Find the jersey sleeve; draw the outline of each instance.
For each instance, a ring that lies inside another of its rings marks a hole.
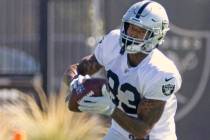
[[[115,44],[119,43],[119,32],[118,30],[114,30],[112,31],[103,37],[101,41],[98,42],[100,43],[98,43],[96,48],[95,49],[94,54],[97,60],[101,65],[106,66],[116,55],[116,50],[119,49],[115,47],[118,46]]]
[[[182,81],[180,75],[171,74],[167,74],[163,73],[162,74],[158,74],[152,78],[150,80],[150,84],[146,84],[144,93],[144,97],[148,99],[153,99],[165,101],[171,97],[171,95],[175,93],[180,89]]]
[[[103,50],[104,42],[103,44],[104,38],[104,36],[98,43],[96,48],[95,49],[94,54],[99,63],[102,65],[104,64],[103,61]]]

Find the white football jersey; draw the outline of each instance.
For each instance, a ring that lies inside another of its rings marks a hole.
[[[95,54],[96,58],[100,64],[104,66],[107,73],[107,77],[109,82],[109,86],[112,94],[111,97],[116,106],[124,112],[133,117],[137,117],[137,108],[142,98],[162,100],[167,102],[163,113],[159,121],[155,124],[153,128],[149,134],[149,139],[162,140],[176,140],[175,127],[174,116],[176,111],[177,105],[177,101],[174,93],[181,88],[181,77],[176,67],[173,62],[157,49],[154,49],[140,64],[135,67],[129,67],[127,63],[127,56],[126,52],[121,56],[120,51],[121,47],[119,42],[120,30],[113,30],[102,39],[99,43],[95,50]],[[112,124],[111,128],[119,133],[129,140],[130,134],[122,128],[112,119]]]

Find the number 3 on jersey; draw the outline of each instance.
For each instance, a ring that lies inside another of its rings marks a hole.
[[[136,114],[137,112],[137,108],[140,101],[140,95],[138,91],[135,87],[128,83],[123,83],[121,86],[120,84],[118,76],[110,70],[108,70],[107,74],[107,78],[109,82],[109,86],[111,93],[112,91],[113,97],[112,95],[112,100],[115,104],[115,105],[119,107],[119,106],[127,113],[132,114]],[[129,93],[129,95],[125,95],[128,93]]]

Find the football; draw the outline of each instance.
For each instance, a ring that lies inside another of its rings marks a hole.
[[[85,80],[77,89],[73,89],[68,103],[68,107],[70,111],[76,112],[80,112],[78,108],[78,101],[82,99],[82,97],[86,96],[87,94],[91,94],[90,96],[96,97],[97,96],[102,96],[102,91],[101,91],[104,84],[107,86],[108,83],[106,79],[98,78],[92,78]]]

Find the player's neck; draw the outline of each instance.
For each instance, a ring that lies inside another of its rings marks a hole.
[[[141,53],[137,53],[133,54],[127,54],[127,61],[129,62],[127,62],[130,67],[136,67],[139,63],[140,65],[141,61],[148,55]]]

